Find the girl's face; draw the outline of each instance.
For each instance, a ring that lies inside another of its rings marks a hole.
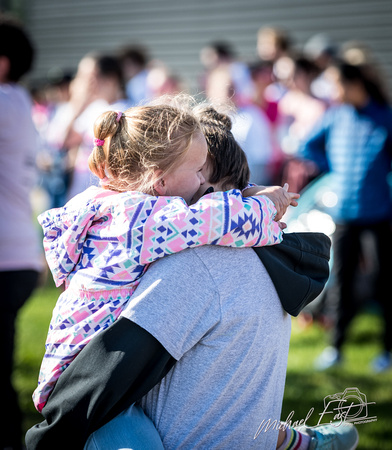
[[[203,134],[199,132],[193,136],[192,142],[181,164],[172,171],[165,175],[158,181],[154,187],[159,195],[174,196],[180,196],[189,204],[195,194],[205,182],[202,171],[207,158],[207,144]]]
[[[193,197],[191,201],[192,204],[198,201],[206,192],[210,187],[214,187],[214,190],[218,190],[220,189],[215,189],[216,187],[217,186],[213,186],[210,182],[210,178],[213,170],[212,163],[210,157],[207,157],[206,163],[205,163],[201,172],[205,180],[205,183],[199,187],[199,188]]]

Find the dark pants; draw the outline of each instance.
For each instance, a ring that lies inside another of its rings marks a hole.
[[[374,243],[376,266],[376,273],[374,281],[374,297],[380,304],[384,321],[383,344],[385,350],[392,351],[392,297],[390,280],[392,276],[392,229],[389,221],[370,225],[357,225],[351,224],[337,225],[333,238],[333,255],[334,261],[332,269],[333,281],[328,293],[328,301],[334,312],[335,322],[331,344],[340,349],[345,339],[348,327],[358,310],[358,303],[355,296],[354,282],[361,256],[361,239],[365,232],[370,233],[374,239]]]
[[[15,330],[15,323],[18,311],[30,296],[38,281],[39,273],[32,270],[23,270],[21,271],[6,271],[0,272],[0,284],[1,288],[0,301],[0,356],[1,360],[0,381],[0,385],[2,390],[4,411],[1,428],[0,439],[0,449],[8,447],[15,449],[20,449],[22,444],[22,416],[18,401],[17,394],[12,384],[11,380],[13,368],[14,352]]]

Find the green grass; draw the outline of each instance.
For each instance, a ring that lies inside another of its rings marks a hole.
[[[302,331],[294,318],[293,323],[282,417],[283,420],[293,411],[292,421],[304,419],[312,407],[315,410],[308,421],[308,425],[316,425],[323,410],[325,397],[343,391],[347,388],[355,387],[366,396],[368,402],[376,402],[368,407],[368,416],[378,416],[375,422],[359,424],[357,427],[360,437],[359,449],[392,449],[392,371],[379,375],[372,374],[369,368],[369,363],[380,350],[380,337],[382,326],[381,318],[374,313],[364,312],[355,319],[351,327],[348,341],[344,348],[345,360],[341,367],[321,373],[315,372],[312,367],[313,360],[322,350],[328,342],[328,334],[316,324]],[[40,363],[44,352],[44,343],[53,307],[60,292],[50,284],[48,285],[38,289],[22,310],[18,317],[16,363],[14,382],[19,393],[21,405],[25,415],[25,429],[40,421],[41,417],[35,410],[31,399],[31,395],[36,386]],[[330,418],[324,418],[323,423],[327,422]]]
[[[25,417],[25,431],[34,424],[42,421],[42,416],[36,411],[31,398],[33,392],[37,384],[38,375],[41,362],[44,352],[44,346],[53,308],[57,300],[59,294],[59,290],[49,283],[47,285],[37,289],[34,294],[24,306],[18,316],[17,323],[16,348],[14,379],[14,384],[19,393],[19,401]]]
[[[308,422],[309,425],[316,425],[324,408],[324,397],[342,392],[347,388],[357,388],[361,393],[366,395],[367,402],[376,402],[368,407],[368,417],[377,417],[376,421],[357,425],[360,438],[359,449],[392,449],[392,371],[376,375],[372,373],[368,364],[381,349],[380,344],[382,322],[379,315],[365,312],[356,317],[350,329],[348,340],[344,347],[344,361],[341,367],[318,373],[313,370],[312,362],[328,343],[328,336],[326,332],[316,325],[305,330],[300,329],[295,319],[293,325],[282,417],[284,420],[291,411],[295,412],[292,421],[304,419],[312,407],[314,411]],[[320,423],[327,423],[330,419],[326,414]],[[360,416],[365,417],[365,409]]]

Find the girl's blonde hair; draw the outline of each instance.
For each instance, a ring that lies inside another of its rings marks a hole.
[[[189,107],[181,108],[163,103],[130,108],[120,117],[116,111],[108,111],[99,116],[94,125],[94,135],[97,140],[104,140],[103,145],[95,145],[89,159],[89,169],[102,180],[106,180],[103,186],[120,192],[134,190],[154,194],[154,184],[157,180],[156,175],[156,169],[162,170],[161,178],[178,166],[191,145],[194,134],[201,131],[199,122]]]

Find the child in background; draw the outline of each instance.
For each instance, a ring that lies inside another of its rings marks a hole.
[[[277,211],[272,201],[265,197],[243,198],[239,190],[210,194],[191,206],[187,206],[205,180],[201,171],[207,158],[207,145],[198,121],[190,111],[167,105],[156,105],[128,109],[125,114],[112,111],[101,114],[94,126],[95,146],[89,160],[90,170],[101,179],[101,187],[91,187],[75,197],[62,208],[51,210],[41,215],[39,220],[44,230],[44,241],[47,260],[57,286],[65,282],[66,289],[61,295],[54,310],[46,344],[46,351],[41,368],[38,387],[33,396],[36,407],[41,411],[58,377],[93,336],[113,323],[127,304],[149,264],[159,258],[186,248],[207,244],[214,244],[238,247],[272,245],[280,242],[282,238],[280,224],[275,220]],[[282,188],[276,187],[280,208],[277,219],[281,217],[288,205],[296,203],[297,194],[289,194]]]

